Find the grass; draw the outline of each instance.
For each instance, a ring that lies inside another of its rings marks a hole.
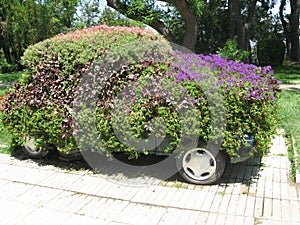
[[[12,83],[16,81],[16,80],[22,76],[22,71],[18,71],[20,72],[8,73],[0,73],[0,84],[1,82],[8,83]]]
[[[282,83],[292,83],[290,84],[300,83],[300,64],[297,64],[293,65],[288,65],[279,67],[274,69],[274,74],[275,78],[279,79]]]
[[[295,169],[297,166],[300,170],[300,165],[294,165],[295,159],[293,148],[294,147],[300,156],[300,90],[300,89],[295,89],[293,90],[283,90],[280,94],[278,101],[278,117],[279,121],[278,128],[284,128],[286,133],[289,138],[288,140],[294,138],[295,141],[293,146],[291,141],[289,141],[289,145],[290,145],[288,149],[289,153],[289,158],[293,164],[291,169],[292,173],[292,177],[295,177]],[[293,65],[293,66],[278,68],[280,69],[275,69],[275,76],[279,79],[284,83],[296,84],[300,84],[300,65]],[[300,157],[299,157],[297,162],[300,162]]]

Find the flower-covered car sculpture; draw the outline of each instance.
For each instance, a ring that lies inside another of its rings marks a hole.
[[[218,181],[223,174],[228,156],[235,162],[243,161],[252,156],[265,154],[269,149],[271,137],[275,130],[276,95],[279,89],[270,67],[261,67],[227,60],[216,55],[198,55],[188,52],[174,50],[174,46],[164,40],[161,36],[140,28],[112,27],[103,25],[67,34],[63,34],[28,47],[22,60],[25,70],[23,76],[8,94],[2,107],[1,117],[3,122],[13,135],[14,144],[23,146],[26,153],[32,157],[46,156],[47,150],[54,147],[62,154],[67,155],[73,152],[104,152],[107,156],[117,152],[123,152],[130,158],[137,158],[142,154],[175,155],[178,170],[186,181],[198,184],[210,184]]]

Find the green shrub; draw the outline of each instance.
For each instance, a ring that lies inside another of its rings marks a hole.
[[[257,45],[257,55],[259,64],[263,66],[272,65],[270,66],[276,67],[282,65],[284,60],[285,50],[285,46],[282,40],[280,39],[274,38],[270,38],[268,39],[259,41]]]
[[[219,49],[217,52],[218,55],[229,60],[233,60],[239,62],[245,61],[245,59],[249,56],[249,52],[240,50],[238,49],[238,45],[236,40],[228,39],[223,48],[219,48]]]

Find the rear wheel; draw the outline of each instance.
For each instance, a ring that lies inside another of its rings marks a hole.
[[[27,136],[25,137],[24,138],[24,144],[23,148],[22,148],[26,155],[27,155],[31,158],[41,158],[47,155],[48,151],[46,147],[41,147],[36,144],[36,141],[34,137],[31,137]]]
[[[208,150],[204,148],[195,148],[186,151],[181,157],[177,159],[177,164],[179,171],[180,175],[187,181],[191,183],[198,184],[212,184],[217,182],[222,176],[224,172],[226,165],[226,161],[225,156],[223,152],[219,151],[217,155],[215,156]]]

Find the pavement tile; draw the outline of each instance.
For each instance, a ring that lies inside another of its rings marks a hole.
[[[230,214],[235,215],[236,213],[236,211],[238,207],[239,196],[237,195],[232,195],[230,199],[230,200],[227,210],[227,214]]]
[[[235,215],[227,215],[225,222],[224,220],[224,225],[238,225],[236,224],[235,223]]]
[[[18,224],[27,225],[35,225],[46,224],[48,225],[53,224],[64,225],[67,223],[66,222],[70,216],[70,214],[54,210],[43,208],[35,208],[34,211],[33,211],[21,220],[20,220]]]
[[[92,200],[86,204],[83,208],[79,209],[77,212],[78,215],[84,215],[90,217],[96,218],[99,213],[107,209],[110,204],[112,204],[113,201],[111,199],[105,198],[92,198]]]
[[[262,217],[263,215],[264,199],[260,197],[257,197],[255,200],[255,205],[254,216],[258,218]]]
[[[176,224],[178,220],[179,220],[183,210],[181,210],[173,208],[169,208],[165,210],[162,216],[162,217],[159,222],[160,225],[171,225]]]
[[[291,215],[292,221],[299,222],[300,225],[300,201],[291,200],[290,203]]]
[[[242,225],[254,225],[255,223],[255,219],[252,217],[245,217],[244,220],[244,224]]]
[[[281,200],[281,207],[282,205],[281,212],[282,217],[284,220],[291,221],[292,219],[291,208],[290,201],[288,200],[283,199],[285,200]]]
[[[245,209],[245,211],[244,215],[250,217],[254,217],[255,203],[255,197],[251,196],[247,196],[247,201]]]
[[[207,192],[203,203],[201,209],[203,211],[209,211],[210,208],[213,202],[214,198],[217,193],[213,192],[208,192],[208,194]]]
[[[221,213],[226,214],[226,213],[228,209],[230,200],[232,196],[233,195],[224,195],[222,199],[222,201],[219,208],[219,213]]]
[[[108,199],[107,204],[108,202],[108,206],[107,207],[103,209],[102,206],[100,206],[102,209],[98,211],[97,215],[96,213],[96,218],[105,219],[103,220],[122,222],[115,219],[124,214],[124,209],[126,208],[130,209],[129,208],[135,204],[133,203],[128,203],[127,201],[123,201],[119,200]],[[135,211],[133,210],[132,210],[133,212]]]
[[[277,199],[273,199],[272,212],[272,218],[276,220],[282,220],[281,212],[282,204],[281,200]]]
[[[218,212],[219,210],[220,205],[222,201],[223,197],[221,194],[217,193],[215,196],[213,201],[209,210],[211,212]]]
[[[247,200],[247,196],[245,195],[239,195],[239,199],[237,205],[236,213],[234,214],[242,216],[245,214],[245,210],[247,210],[246,206]]]
[[[197,223],[197,219],[198,219],[201,213],[197,211],[191,211],[187,220],[186,219],[186,224],[195,224]]]
[[[289,185],[288,188],[288,192],[289,198],[290,200],[294,200],[297,201],[298,199],[297,189],[296,189],[295,185]]]
[[[218,214],[214,213],[209,213],[209,215],[205,223],[207,225],[216,225],[217,219]]]
[[[0,224],[17,224],[30,214],[30,213],[34,211],[34,208],[30,207],[28,207],[28,205],[21,203],[20,203],[13,201],[4,201],[6,202],[1,201],[0,215]]]
[[[215,225],[224,225],[224,223],[226,220],[227,216],[223,214],[216,214],[217,217]]]
[[[26,184],[20,183],[9,183],[0,188],[0,198],[8,200],[12,200],[16,199],[20,196],[26,194],[26,192],[34,187],[34,186]]]
[[[273,199],[269,198],[264,198],[263,207],[263,217],[268,218],[269,218],[272,216],[272,212],[273,210],[272,211],[273,202],[272,204]]]
[[[207,192],[205,192],[201,190],[202,191],[197,191],[197,194],[193,197],[195,197],[195,199],[192,206],[191,207],[195,210],[199,210],[197,211],[201,210],[203,204],[205,204],[205,200]]]
[[[33,186],[33,187],[23,194],[22,194],[17,197],[16,196],[16,201],[24,203],[30,203],[30,205],[39,207],[43,206],[54,199],[62,193],[63,191],[58,189],[54,189],[46,187],[37,186]]]
[[[273,182],[272,191],[272,198],[279,199],[281,198],[281,186],[280,182],[273,181],[275,182]]]
[[[248,225],[261,224],[270,224],[274,225],[281,224],[300,224],[300,186],[292,184],[289,177],[289,163],[286,156],[286,149],[280,150],[274,148],[268,156],[261,158],[254,158],[240,164],[229,164],[220,185],[194,185],[171,181],[164,182],[154,177],[142,175],[142,170],[138,176],[131,171],[131,175],[113,166],[103,167],[105,173],[93,174],[87,170],[81,171],[68,170],[50,165],[40,166],[46,164],[41,161],[19,160],[0,154],[0,215],[5,215],[0,218],[0,223],[5,225],[66,224],[134,225],[147,224],[151,225],[170,224],[196,225],[209,224],[244,224]],[[282,147],[283,139],[277,138],[275,142]]]

